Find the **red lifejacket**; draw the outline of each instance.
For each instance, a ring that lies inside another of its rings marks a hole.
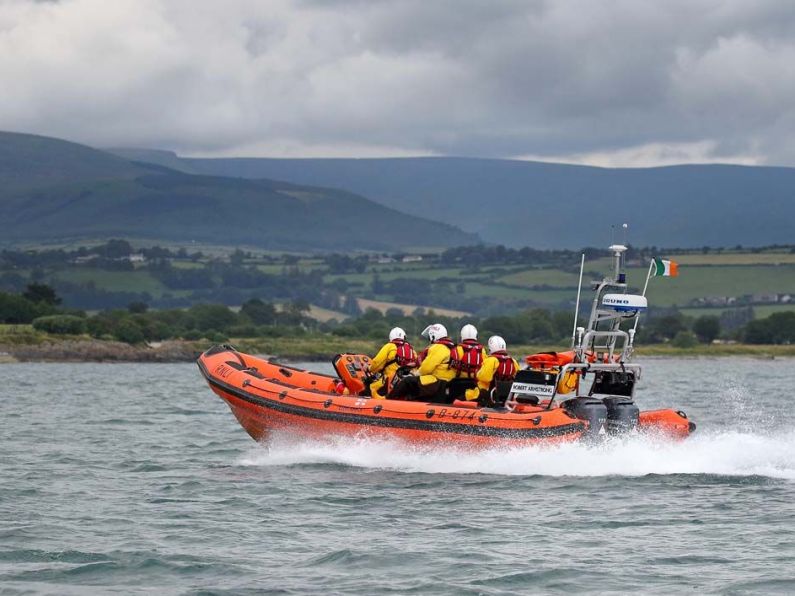
[[[418,364],[421,364],[425,358],[426,358],[428,353],[429,347],[427,347],[421,351],[418,355]]]
[[[459,357],[457,347],[451,348],[451,356],[450,367],[461,373],[473,375],[479,370],[483,362],[483,346],[474,340],[466,340],[459,345],[462,349],[462,353]]]
[[[396,354],[393,360],[387,364],[395,363],[400,367],[408,367],[415,368],[418,364],[418,358],[416,352],[409,342],[400,339],[396,339],[391,342],[396,346]]]
[[[498,359],[499,363],[493,378],[493,382],[502,381],[510,381],[515,378],[517,371],[514,359],[505,352],[496,352],[491,355]]]

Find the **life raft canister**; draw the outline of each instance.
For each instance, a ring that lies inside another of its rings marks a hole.
[[[460,345],[451,348],[450,363],[450,367],[461,373],[473,375],[481,368],[483,361],[482,355],[483,353],[483,346],[474,340],[464,340]],[[462,347],[462,354],[459,356],[457,347]]]

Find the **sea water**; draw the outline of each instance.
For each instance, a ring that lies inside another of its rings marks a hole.
[[[596,447],[577,445],[469,452],[449,448],[419,449],[352,436],[325,442],[297,442],[282,436],[265,446],[253,442],[191,364],[0,364],[0,593],[103,594],[109,593],[210,594],[265,593],[296,594],[501,594],[584,591],[606,593],[795,593],[795,360],[720,359],[647,359],[636,397],[642,408],[681,407],[698,426],[697,434],[682,443],[639,437],[613,440]]]

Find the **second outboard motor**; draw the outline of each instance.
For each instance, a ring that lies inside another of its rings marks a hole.
[[[617,371],[598,371],[591,390],[591,395],[604,395],[603,401],[607,409],[607,432],[612,435],[622,434],[636,429],[639,422],[639,410],[632,398],[635,381],[635,376],[633,372]]]
[[[640,410],[631,397],[618,396],[605,397],[603,401],[607,410],[607,430],[608,434],[615,435],[630,432],[638,427]]]
[[[597,441],[601,436],[606,434],[606,426],[608,414],[608,410],[602,400],[592,397],[578,397],[566,401],[561,404],[564,409],[570,414],[576,418],[588,422],[588,427],[583,436],[586,440]]]

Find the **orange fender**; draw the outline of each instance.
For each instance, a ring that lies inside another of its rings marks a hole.
[[[466,408],[475,409],[479,406],[476,400],[469,401],[465,400],[454,400],[452,406],[460,408]]]

